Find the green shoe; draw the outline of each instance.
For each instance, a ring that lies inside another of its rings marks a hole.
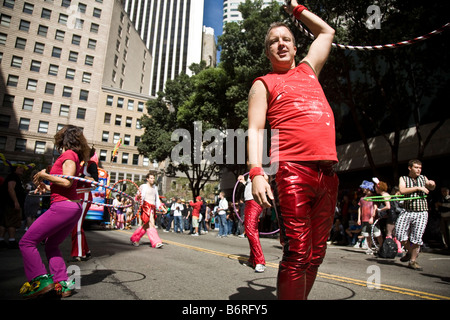
[[[49,292],[54,289],[55,285],[53,281],[53,275],[46,274],[37,277],[30,281],[25,283],[21,288],[19,292],[26,299],[32,299]]]
[[[71,296],[73,293],[75,284],[75,280],[74,280],[70,282],[68,281],[61,281],[55,285],[55,290],[57,294],[64,298]]]

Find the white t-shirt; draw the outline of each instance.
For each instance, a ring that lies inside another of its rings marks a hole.
[[[228,209],[228,200],[227,202],[226,198],[224,198],[219,201],[218,212],[218,214],[221,215],[226,214],[226,212]]]

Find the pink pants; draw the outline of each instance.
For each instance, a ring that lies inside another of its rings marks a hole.
[[[147,229],[145,229],[141,226],[134,232],[130,239],[133,242],[139,242],[140,240],[144,235],[146,232],[150,242],[151,245],[154,249],[158,243],[162,243],[162,242],[158,234],[156,229],[154,227],[150,227]]]
[[[250,250],[250,255],[249,262],[255,267],[257,263],[265,265],[265,260],[263,252],[261,246],[259,238],[259,231],[258,229],[259,217],[262,211],[262,207],[254,200],[249,200],[245,202],[245,215],[244,222],[245,232],[247,236],[249,242]]]
[[[297,299],[306,299],[314,283],[318,269],[324,258],[326,250],[326,242],[331,229],[336,205],[338,188],[338,178],[331,165],[324,165],[317,162],[280,162],[278,171],[275,178],[279,202],[280,241],[283,247],[283,256],[279,266],[277,285],[277,291],[278,299],[288,300]]]
[[[47,274],[46,268],[42,260],[37,247],[41,242],[45,240],[45,252],[48,260],[49,268],[49,273],[54,275],[53,279],[55,283],[60,281],[64,281],[68,279],[65,262],[61,252],[59,246],[71,232],[82,213],[81,203],[77,203],[68,201],[59,201],[51,204],[50,208],[35,221],[21,239],[19,245],[23,258],[24,267],[26,276],[29,281],[40,275]]]

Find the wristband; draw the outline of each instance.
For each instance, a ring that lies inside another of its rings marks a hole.
[[[249,173],[250,180],[254,180],[252,179],[256,176],[264,176],[264,171],[262,167],[255,167],[251,169]]]
[[[301,5],[299,5],[295,7],[293,11],[293,14],[295,18],[300,19],[300,16],[303,11],[305,10],[309,11],[308,10],[305,6]]]

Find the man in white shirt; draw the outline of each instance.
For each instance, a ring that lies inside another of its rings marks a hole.
[[[182,205],[181,200],[179,197],[176,202],[173,203],[171,207],[171,211],[173,212],[174,222],[174,231],[177,233],[181,232],[182,234],[183,232],[182,219],[182,211],[184,208],[183,203]],[[179,232],[178,230],[179,228]]]
[[[134,246],[139,246],[139,241],[146,232],[153,248],[161,248],[163,245],[155,227],[155,217],[156,209],[160,207],[161,205],[157,188],[155,184],[155,175],[148,173],[146,177],[147,179],[147,183],[140,186],[141,200],[142,201],[141,208],[141,217],[143,225],[136,230],[133,234],[130,240]]]
[[[218,216],[217,216],[219,224],[219,232],[218,237],[227,237],[228,229],[226,217],[226,213],[228,209],[228,202],[225,197],[225,193],[224,192],[220,192],[219,197],[220,198],[219,205],[217,210]]]

